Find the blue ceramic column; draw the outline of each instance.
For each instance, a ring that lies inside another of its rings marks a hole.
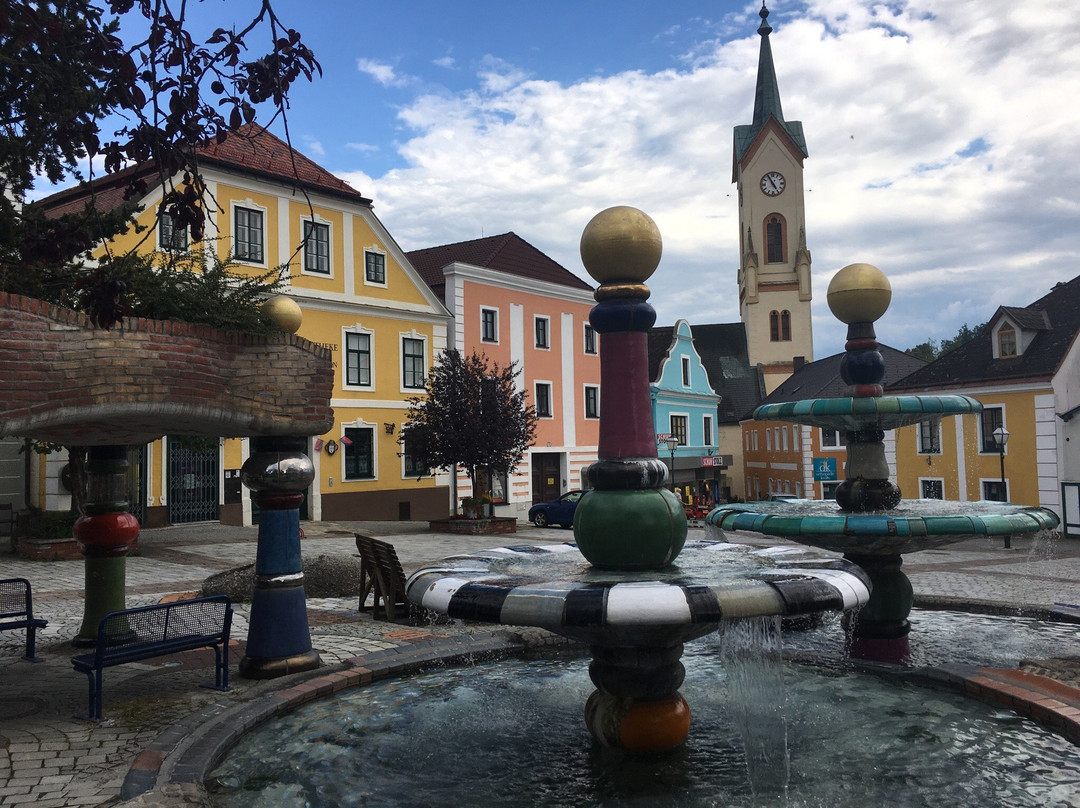
[[[250,614],[246,654],[239,664],[239,673],[246,678],[265,679],[316,668],[321,664],[318,652],[313,650],[308,625],[300,543],[299,511],[304,492],[314,479],[314,466],[305,453],[305,438],[277,436],[252,438],[253,453],[242,466],[241,481],[255,492],[254,499],[260,509],[259,530],[255,571],[255,585]]]

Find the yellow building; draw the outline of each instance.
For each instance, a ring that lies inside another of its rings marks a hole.
[[[920,496],[956,500],[1003,500],[1051,509],[1061,518],[1065,535],[1080,535],[1080,421],[1075,417],[1080,411],[1080,289],[1079,277],[1059,284],[1027,307],[1000,307],[975,339],[957,347],[889,389],[896,393],[959,393],[977,398],[985,407],[980,415],[958,416],[898,430],[896,436],[897,480],[906,497]],[[994,434],[1008,434],[1003,450]]]
[[[304,317],[297,334],[331,349],[335,356],[334,429],[308,442],[317,475],[301,511],[302,517],[316,520],[437,518],[449,513],[447,481],[420,475],[398,439],[410,398],[424,392],[424,379],[436,355],[446,348],[450,313],[417,273],[373,211],[369,199],[268,132],[252,127],[200,151],[200,165],[208,196],[207,246],[223,258],[230,256],[254,275],[287,266],[286,294],[300,306]],[[229,523],[248,524],[257,518],[238,472],[248,453],[248,440],[223,440],[218,447],[203,447],[167,437],[147,447],[132,447],[132,509],[147,526],[220,519]],[[159,212],[164,187],[148,172],[149,189],[142,200],[137,222],[149,228],[141,234],[134,229],[114,240],[113,251],[142,250],[187,251],[191,243],[187,232],[173,227],[169,217]],[[81,187],[61,192],[38,203],[53,213],[82,207],[90,195]],[[116,205],[121,200],[115,177],[95,185],[95,205]],[[38,482],[43,492],[57,487],[45,479]]]

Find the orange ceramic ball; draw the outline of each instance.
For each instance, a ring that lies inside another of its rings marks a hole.
[[[633,703],[628,709],[619,726],[619,736],[620,746],[631,752],[641,752],[658,751],[674,748],[684,741],[689,731],[690,723],[690,709],[684,698],[679,693],[671,697],[660,701],[641,701]]]

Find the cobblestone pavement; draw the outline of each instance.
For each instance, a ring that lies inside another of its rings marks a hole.
[[[82,561],[31,562],[0,554],[0,577],[27,577],[33,584],[35,613],[50,622],[38,636],[38,664],[21,660],[24,632],[0,632],[0,806],[32,804],[40,808],[111,805],[172,808],[206,804],[206,795],[187,769],[216,733],[238,734],[272,709],[279,710],[330,690],[362,683],[429,660],[476,652],[511,653],[522,646],[560,642],[536,630],[508,634],[492,627],[451,623],[416,628],[372,620],[369,612],[358,612],[355,598],[309,598],[308,605],[313,644],[325,664],[319,671],[256,682],[233,675],[229,693],[197,687],[212,677],[213,653],[200,651],[111,668],[105,674],[105,722],[96,724],[73,717],[86,709],[87,681],[70,667],[71,641],[82,621],[84,573]],[[920,602],[1042,614],[1053,612],[1080,620],[1080,541],[1034,542],[1016,539],[1010,549],[985,540],[905,556],[904,565]],[[209,575],[255,561],[257,529],[222,526],[215,523],[147,530],[139,536],[139,552],[126,560],[127,606],[151,604],[171,595],[194,592]],[[406,571],[449,555],[504,544],[546,544],[573,540],[570,530],[522,526],[514,536],[465,536],[428,533],[425,523],[306,523],[302,550],[307,559],[320,554],[355,555],[354,531],[362,530],[392,541]],[[248,605],[235,605],[231,665],[240,661],[247,632]],[[751,534],[734,534],[731,539],[752,544],[776,543]],[[704,536],[702,529],[691,529],[691,538]],[[1080,656],[1080,629],[1073,653]]]

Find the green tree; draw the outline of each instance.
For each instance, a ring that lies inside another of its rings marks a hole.
[[[537,418],[534,408],[526,402],[525,392],[517,388],[515,381],[520,374],[514,362],[503,368],[475,351],[467,357],[452,349],[441,353],[426,379],[427,396],[411,398],[402,440],[408,453],[431,469],[452,469],[462,466],[478,490],[486,491],[487,473],[507,474],[518,464],[535,438]]]
[[[985,327],[986,323],[978,324],[972,327],[965,323],[953,337],[941,340],[940,343],[932,339],[926,341],[906,350],[905,353],[921,358],[929,362],[979,336]]]
[[[187,31],[188,0],[9,0],[0,14],[0,290],[25,293],[35,273],[49,273],[74,282],[83,266],[79,256],[127,228],[135,211],[134,201],[148,189],[145,172],[128,172],[118,177],[126,204],[100,213],[93,203],[100,171],[112,176],[131,165],[151,165],[163,187],[162,209],[178,227],[187,227],[196,243],[202,238],[210,198],[200,172],[197,148],[221,140],[255,120],[257,107],[284,120],[290,86],[301,76],[310,79],[322,69],[297,32],[282,25],[268,0],[263,1],[254,17],[240,28],[216,30],[201,44]],[[56,184],[71,178],[86,182],[92,200],[84,209],[53,218],[22,202],[38,176]],[[265,36],[265,54],[249,56],[248,41]],[[116,292],[115,283],[96,296]]]

